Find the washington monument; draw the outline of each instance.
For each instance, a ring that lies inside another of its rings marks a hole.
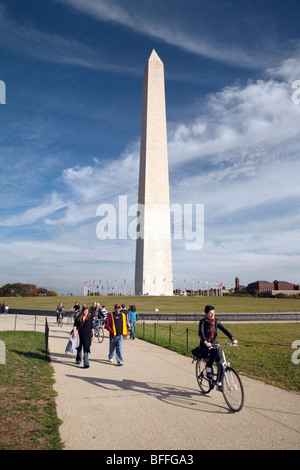
[[[164,75],[164,66],[157,53],[153,49],[144,73],[140,155],[139,188],[138,200],[139,206],[139,221],[137,229],[135,277],[135,295],[143,294],[156,295],[173,295],[170,206],[166,118]]]

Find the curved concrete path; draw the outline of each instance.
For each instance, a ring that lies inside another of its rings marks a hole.
[[[124,362],[122,367],[108,361],[108,341],[107,332],[103,343],[93,342],[90,357],[90,369],[85,369],[75,364],[75,354],[65,354],[65,348],[71,327],[66,325],[61,328],[56,327],[54,320],[50,319],[50,353],[56,381],[54,387],[58,394],[56,401],[58,417],[64,422],[60,428],[61,437],[67,450],[189,450],[207,449],[288,450],[300,448],[300,395],[288,392],[242,376],[245,392],[245,405],[239,413],[229,412],[221,393],[214,390],[208,395],[202,395],[198,388],[195,377],[195,366],[191,363],[191,359],[155,345],[139,340],[125,340],[123,344]]]
[[[92,345],[89,370],[75,365],[75,355],[65,355],[64,350],[70,328],[58,328],[51,325],[50,336],[50,353],[55,372],[58,415],[63,421],[60,431],[66,449],[167,450],[226,449],[300,449],[300,395],[287,392],[260,382],[243,377],[245,393],[245,405],[239,413],[231,413],[226,405],[222,394],[214,390],[208,395],[201,395],[195,377],[195,366],[191,363],[191,359],[155,345],[137,339],[123,341],[124,366],[108,362],[108,336],[101,345],[96,340]]]

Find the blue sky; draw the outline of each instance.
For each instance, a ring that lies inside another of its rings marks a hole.
[[[299,3],[295,0],[279,1],[263,0],[247,2],[227,0],[206,1],[192,0],[0,0],[0,79],[6,84],[6,104],[0,104],[1,215],[0,220],[0,285],[9,282],[30,282],[63,293],[82,294],[84,281],[95,280],[122,288],[126,277],[127,293],[133,285],[135,256],[135,241],[130,239],[100,240],[95,233],[100,218],[96,214],[99,204],[113,204],[117,208],[119,195],[127,196],[129,205],[137,202],[143,73],[150,54],[154,48],[165,65],[166,95],[171,203],[204,204],[204,244],[201,250],[185,251],[185,240],[173,240],[173,272],[177,287],[192,286],[192,281],[217,282],[232,286],[237,275],[243,285],[258,279],[300,282],[300,184],[300,105],[293,101],[293,83],[300,78],[300,37],[298,19]]]

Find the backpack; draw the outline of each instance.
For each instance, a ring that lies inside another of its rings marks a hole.
[[[191,351],[192,354],[195,358],[200,359],[203,357],[204,357],[203,351],[201,347],[199,346],[201,345],[198,346],[192,350]]]

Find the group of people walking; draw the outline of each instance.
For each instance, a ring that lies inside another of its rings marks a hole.
[[[74,317],[73,336],[76,338],[79,334],[79,345],[77,348],[76,363],[81,365],[82,359],[82,350],[83,352],[83,368],[89,368],[89,355],[92,341],[94,338],[94,328],[97,321],[101,321],[109,333],[109,351],[108,358],[110,362],[113,362],[115,354],[118,365],[123,365],[123,339],[130,333],[130,339],[135,340],[135,325],[138,318],[138,313],[134,304],[130,305],[128,311],[123,304],[115,304],[113,312],[108,313],[103,305],[101,309],[99,303],[94,302],[90,309],[84,304],[81,308],[77,301],[73,307],[74,313]]]
[[[91,343],[94,338],[94,327],[96,321],[101,321],[105,326],[109,333],[109,348],[108,361],[113,362],[116,355],[117,364],[121,366],[124,362],[123,357],[123,341],[130,331],[130,339],[135,340],[135,325],[138,318],[138,313],[134,304],[130,305],[128,311],[123,304],[115,304],[112,312],[108,313],[104,306],[100,309],[100,304],[94,303],[90,309],[84,304],[81,309],[77,301],[73,308],[75,316],[73,330],[73,335],[75,338],[79,335],[79,345],[77,348],[76,363],[81,365],[83,352],[83,367],[88,369]],[[200,338],[200,347],[201,355],[207,359],[207,372],[208,376],[212,374],[212,365],[215,360],[218,363],[221,359],[219,350],[217,346],[217,330],[219,329],[236,344],[237,340],[233,336],[215,316],[215,311],[213,306],[207,305],[204,311],[205,315],[199,322],[198,334]]]

